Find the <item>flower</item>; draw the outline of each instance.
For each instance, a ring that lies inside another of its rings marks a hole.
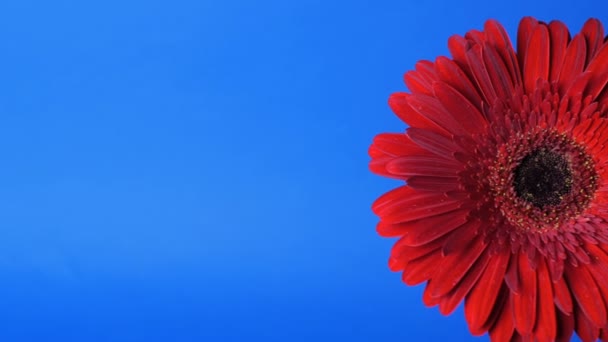
[[[434,61],[419,61],[414,71],[405,73],[405,82],[411,93],[400,92],[390,95],[389,105],[398,117],[410,126],[404,133],[384,133],[376,136],[369,150],[371,170],[377,174],[406,181],[404,185],[381,196],[373,205],[373,211],[381,218],[376,230],[381,236],[399,237],[391,252],[388,265],[392,271],[402,271],[402,279],[408,286],[427,282],[422,301],[428,306],[438,305],[443,314],[450,314],[464,299],[464,312],[472,335],[489,334],[492,341],[526,340],[543,341],[568,341],[575,332],[583,341],[608,340],[608,47],[601,22],[589,19],[573,38],[564,24],[557,20],[546,24],[528,16],[519,23],[516,51],[503,27],[494,20],[487,21],[483,31],[471,30],[464,36],[452,36],[448,43],[452,58],[439,57]]]

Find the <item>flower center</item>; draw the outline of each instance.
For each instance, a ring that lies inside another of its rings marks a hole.
[[[539,208],[556,205],[560,203],[566,194],[570,193],[572,186],[572,171],[568,162],[561,154],[542,148],[533,151],[523,158],[521,162],[514,171],[513,187],[518,197],[530,203]]]

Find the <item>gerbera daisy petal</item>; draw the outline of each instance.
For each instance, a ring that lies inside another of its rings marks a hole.
[[[479,93],[469,77],[465,73],[455,62],[445,57],[441,56],[437,58],[435,63],[439,79],[451,86],[457,91],[468,99],[470,103],[474,105],[479,112],[483,114],[481,110],[481,98]]]
[[[456,229],[464,224],[467,220],[468,210],[456,210],[453,211],[427,218],[404,223],[406,234],[404,237],[404,242],[410,246],[419,246],[424,245]]]
[[[375,173],[405,181],[405,185],[380,196],[371,208],[381,218],[376,230],[381,236],[400,237],[393,247],[388,263],[391,270],[402,271],[403,282],[410,285],[426,282],[422,300],[426,306],[438,305],[441,314],[449,314],[465,299],[464,312],[472,335],[490,334],[491,341],[568,341],[575,331],[584,342],[608,336],[608,152],[608,47],[601,22],[591,19],[573,39],[565,25],[557,20],[547,24],[527,16],[519,24],[515,51],[504,28],[494,20],[487,21],[482,31],[475,30],[449,38],[448,45],[452,57],[438,57],[434,62],[422,61],[403,77],[410,93],[395,93],[389,100],[390,107],[409,127],[404,133],[378,136],[369,149],[370,169]]]
[[[447,315],[454,311],[456,308],[469,292],[478,280],[490,261],[490,255],[487,249],[486,249],[469,270],[456,286],[447,294],[441,297],[440,306],[440,311],[442,314]]]
[[[481,223],[479,220],[470,220],[458,228],[458,231],[454,232],[448,236],[442,250],[443,255],[446,256],[456,252],[462,250],[464,246],[468,244],[478,233]]]
[[[451,198],[440,193],[424,192],[415,191],[411,187],[407,187],[410,196],[397,200],[386,200],[378,201],[374,208],[377,214],[382,216],[385,223],[397,223],[413,221],[425,218],[429,218],[444,213],[450,212],[463,206],[462,200],[457,198]]]
[[[469,43],[465,38],[460,35],[454,35],[448,38],[448,48],[451,54],[454,61],[461,67],[467,66],[466,59],[466,53],[469,47]]]
[[[480,92],[485,100],[485,103],[489,103],[493,104],[497,98],[497,94],[494,88],[482,56],[482,45],[475,45],[469,49],[466,54],[468,65],[472,73]]]
[[[551,42],[551,51],[550,74],[549,79],[552,81],[557,81],[559,77],[570,38],[568,29],[562,22],[556,21],[551,21],[548,26]]]
[[[599,328],[589,319],[587,317],[583,312],[577,312],[579,308],[575,308],[575,315],[574,313],[575,321],[575,329],[582,341],[587,342],[591,342],[596,341],[599,337]]]
[[[545,25],[537,25],[533,31],[526,49],[527,53],[525,56],[524,65],[524,73],[525,77],[524,81],[526,93],[532,94],[536,88],[538,80],[547,80],[549,75],[550,59],[550,44],[549,31]]]
[[[593,278],[590,274],[586,267],[566,267],[565,273],[568,286],[578,304],[575,308],[579,307],[583,314],[588,317],[591,322],[597,326],[604,326],[607,322],[606,310],[603,301],[598,301],[601,295]]]
[[[434,270],[433,265],[438,263],[441,259],[441,254],[439,249],[438,249],[412,260],[407,263],[403,269],[402,279],[405,284],[410,285],[416,285],[428,280],[432,277]]]
[[[389,97],[388,104],[396,115],[402,120],[409,123],[410,127],[415,127],[429,129],[437,131],[443,134],[449,134],[443,128],[425,116],[420,114],[411,107],[407,100],[410,94],[398,92],[399,93],[394,93]]]
[[[417,112],[422,116],[425,116],[432,121],[450,135],[457,134],[462,134],[466,131],[453,115],[444,108],[436,97],[420,94],[416,94],[407,97],[408,104]]]
[[[475,240],[471,241],[462,253],[449,255],[444,258],[435,273],[433,278],[437,280],[434,284],[432,291],[432,295],[438,297],[442,296],[450,292],[471,269],[474,264],[485,250],[487,246],[478,236]]]
[[[487,66],[487,71],[495,91],[496,91],[499,98],[508,98],[514,93],[515,89],[513,84],[507,67],[495,49],[488,44],[484,44],[482,51],[483,60]]]
[[[407,241],[404,236],[393,246],[389,260],[389,268],[393,271],[402,271],[406,264],[411,260],[413,260],[433,252],[441,248],[445,240],[444,237],[439,238],[424,245],[415,247],[407,245]]]
[[[431,131],[414,128],[413,127],[408,129],[407,134],[416,144],[430,152],[447,159],[455,159],[454,155],[458,152],[464,152],[454,141]]]
[[[558,280],[558,281],[554,282],[553,286],[554,296],[554,301],[557,307],[565,314],[570,315],[573,309],[573,305],[570,291],[563,277]]]
[[[483,329],[493,310],[497,305],[499,292],[503,284],[504,277],[509,261],[510,253],[503,252],[496,256],[495,262],[490,263],[475,286],[467,296],[465,302],[465,316],[471,330],[480,333],[488,329]]]
[[[559,75],[558,81],[560,94],[563,94],[570,86],[574,81],[577,76],[581,74],[585,66],[586,52],[586,45],[584,37],[578,33],[572,40],[567,47],[563,62]]]
[[[597,98],[605,87],[608,82],[608,70],[606,70],[606,66],[608,62],[608,44],[606,44],[601,47],[597,53],[593,58],[586,69],[586,71],[590,72],[592,76],[587,89],[588,93],[593,99]]]
[[[509,341],[513,335],[515,327],[513,321],[513,316],[510,303],[504,306],[504,310],[500,314],[496,321],[492,327],[489,331],[491,339],[494,341]]]
[[[575,322],[574,324],[574,319],[573,315],[568,315],[559,311],[556,312],[557,324],[557,331],[556,342],[569,342],[574,332]]]
[[[427,154],[423,155],[405,155],[393,159],[386,164],[386,170],[393,175],[406,176],[418,176],[445,177],[451,178],[456,176],[462,167],[460,163],[454,160],[446,159],[434,154]]]
[[[509,72],[511,84],[516,85],[522,85],[521,74],[518,62],[517,61],[517,57],[512,47],[509,37],[503,27],[496,20],[488,20],[484,26],[484,29],[486,33],[488,43],[497,51]]]
[[[438,177],[430,176],[432,177],[422,176],[412,176],[407,179],[408,185],[414,189],[421,191],[432,191],[445,193],[449,192],[458,191],[460,188],[460,183],[456,177],[449,178],[443,177]]]
[[[517,53],[519,60],[519,65],[521,66],[525,65],[525,59],[527,54],[527,50],[529,46],[529,42],[536,27],[539,24],[537,20],[531,17],[524,17],[520,22],[517,33]]]
[[[423,303],[428,307],[437,306],[440,302],[440,298],[432,296],[430,289],[431,284],[433,283],[433,279],[429,279],[423,293]]]
[[[534,328],[534,334],[539,342],[551,342],[555,340],[557,332],[555,309],[552,290],[552,284],[548,270],[544,260],[539,263],[538,274],[538,288],[537,293],[538,297],[537,310],[537,322]]]
[[[519,268],[519,258],[514,256],[509,259],[509,263],[505,275],[505,281],[506,285],[510,288],[511,292],[516,293],[514,294],[520,293],[520,280],[518,268]]]
[[[536,307],[537,295],[537,277],[536,273],[529,265],[527,256],[523,254],[519,254],[518,266],[521,289],[520,293],[512,293],[511,300],[515,327],[519,333],[525,336],[531,334],[536,323],[537,311]]]
[[[603,26],[600,21],[594,18],[591,18],[585,22],[581,31],[586,40],[588,50],[587,54],[591,60],[595,55],[604,42],[604,30]]]
[[[433,92],[436,97],[444,107],[463,127],[467,131],[474,134],[483,134],[487,129],[487,123],[486,119],[474,105],[459,92],[447,84],[442,82],[436,82],[433,86]]]

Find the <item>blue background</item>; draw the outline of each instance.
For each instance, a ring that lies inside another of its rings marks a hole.
[[[422,286],[408,288],[386,267],[392,240],[377,237],[370,205],[377,196],[399,184],[368,173],[367,147],[376,133],[405,129],[385,105],[390,92],[405,90],[401,77],[418,60],[447,54],[448,36],[482,26],[487,18],[498,18],[514,38],[519,18],[529,14],[543,20],[560,19],[576,32],[591,14],[608,23],[605,1],[558,2],[554,1],[457,2],[451,1],[125,1],[7,0],[0,5],[0,341],[395,341],[488,340],[470,337],[461,309],[447,318],[421,304]]]

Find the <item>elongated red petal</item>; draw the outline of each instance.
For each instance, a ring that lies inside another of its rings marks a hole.
[[[592,18],[587,20],[581,30],[581,32],[585,38],[587,43],[587,51],[588,59],[592,59],[600,48],[604,43],[605,34],[603,26],[599,20]]]
[[[570,36],[567,27],[562,23],[558,21],[553,21],[548,25],[551,42],[550,44],[551,48],[550,74],[549,79],[552,81],[557,81],[562,68],[563,63]]]
[[[557,333],[557,325],[555,313],[555,306],[553,298],[553,294],[552,283],[548,269],[544,260],[539,263],[538,272],[538,285],[537,322],[534,328],[534,334],[539,342],[551,342],[555,340]]]
[[[527,93],[532,93],[536,88],[538,80],[547,80],[549,75],[550,59],[550,42],[548,28],[544,25],[537,25],[533,32],[528,44],[524,61],[525,89]]]
[[[519,254],[518,261],[518,270],[521,287],[521,293],[512,293],[512,307],[515,326],[518,332],[524,336],[531,334],[536,323],[537,315],[537,276],[535,271],[530,267],[526,254]]]
[[[575,325],[573,315],[567,315],[559,311],[556,312],[557,322],[557,331],[556,342],[570,342],[572,336],[574,332],[574,327]]]
[[[454,287],[452,291],[441,298],[440,307],[440,312],[445,315],[450,314],[458,305],[470,291],[478,280],[490,261],[490,256],[487,250],[477,260],[471,269],[466,274],[456,287]]]
[[[500,314],[492,328],[490,330],[490,336],[493,341],[509,341],[513,335],[514,331],[514,326],[512,309],[510,304],[504,305],[504,310]]]
[[[565,270],[568,285],[581,310],[589,319],[593,324],[599,327],[606,325],[607,321],[606,310],[603,301],[599,300],[601,295],[594,280],[585,266],[580,267],[567,267]]]
[[[436,280],[432,289],[432,295],[438,297],[445,295],[453,289],[470,270],[474,264],[485,250],[487,246],[479,237],[466,245],[462,245],[463,249],[461,253],[456,253],[445,257],[435,273],[434,278]]]
[[[436,82],[433,86],[434,94],[440,102],[469,133],[476,134],[474,133],[481,134],[486,132],[488,124],[483,114],[467,99],[463,95],[447,84],[442,82]]]
[[[518,28],[517,37],[517,52],[519,60],[519,65],[525,65],[525,60],[528,53],[529,42],[535,29],[538,24],[537,20],[531,17],[526,17],[521,20]]]
[[[606,66],[608,62],[608,44],[602,46],[590,63],[586,70],[591,73],[592,77],[590,79],[589,84],[586,90],[590,96],[594,99],[598,97],[602,91],[606,86],[608,82],[608,70],[606,70]]]
[[[416,285],[421,283],[429,279],[433,275],[434,271],[433,265],[440,261],[441,257],[440,252],[436,250],[427,254],[417,258],[409,261],[405,266],[403,270],[402,279],[406,284],[411,285]]]
[[[465,302],[465,316],[473,334],[485,331],[484,327],[492,311],[496,304],[500,288],[503,286],[504,276],[509,263],[509,259],[511,254],[506,251],[492,257],[492,261],[485,270],[482,276],[468,295]]]
[[[565,92],[575,80],[577,76],[581,74],[584,68],[586,55],[586,45],[584,37],[580,34],[575,36],[568,46],[560,72],[558,81],[560,94],[564,94]]]
[[[408,246],[420,246],[428,243],[458,228],[467,222],[468,210],[456,210],[454,211],[410,222],[404,223],[404,229],[407,233],[403,240]]]
[[[575,329],[577,333],[580,337],[582,341],[587,341],[591,342],[596,341],[599,337],[599,329],[583,312],[579,312],[577,307],[574,314],[575,322]]]
[[[573,305],[570,290],[567,285],[564,278],[560,278],[558,281],[553,284],[554,294],[554,301],[557,307],[565,314],[570,315],[573,309]]]

